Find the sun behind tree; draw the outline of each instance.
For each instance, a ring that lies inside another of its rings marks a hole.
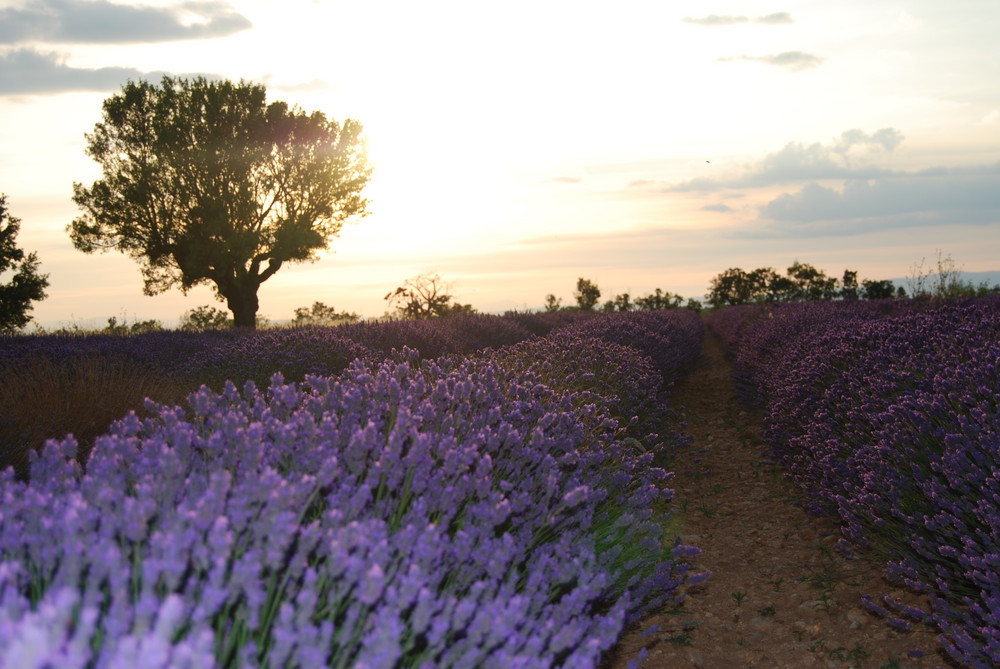
[[[358,121],[347,119],[342,125],[318,112],[308,114],[283,102],[266,103],[266,88],[254,83],[163,78],[159,87],[147,82],[130,82],[103,104],[103,119],[87,137],[87,154],[101,165],[104,177],[89,188],[75,182],[73,199],[85,212],[67,227],[75,247],[87,253],[117,249],[141,263],[146,295],[155,295],[177,286],[185,293],[195,285],[210,284],[232,312],[236,327],[255,328],[259,287],[286,263],[313,260],[339,233],[345,221],[366,215],[367,201],[360,196],[371,175]]]

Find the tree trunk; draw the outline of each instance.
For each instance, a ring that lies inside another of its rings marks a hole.
[[[241,286],[233,288],[222,295],[226,298],[228,308],[233,314],[235,328],[243,328],[252,330],[256,328],[256,316],[259,306],[257,291],[259,284],[245,287]]]

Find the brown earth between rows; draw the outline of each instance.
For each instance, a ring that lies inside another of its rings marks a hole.
[[[934,631],[924,627],[902,634],[861,607],[859,596],[892,592],[911,604],[915,600],[884,580],[879,564],[869,559],[844,559],[834,548],[840,534],[835,521],[808,515],[795,504],[795,492],[768,460],[760,436],[760,417],[743,412],[737,401],[723,345],[714,334],[706,334],[702,365],[673,389],[672,397],[694,446],[678,455],[673,467],[677,474],[669,485],[676,491],[673,505],[679,517],[683,543],[699,546],[704,553],[693,561],[694,570],[713,572],[706,584],[690,589],[680,610],[655,613],[634,629],[629,629],[600,669],[625,669],[644,646],[648,652],[643,669],[678,668],[719,669],[740,668],[919,669],[957,666],[939,648]]]

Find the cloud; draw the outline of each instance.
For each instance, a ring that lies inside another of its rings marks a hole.
[[[627,187],[634,188],[640,188],[654,186],[658,184],[659,182],[649,179],[637,179],[629,182]]]
[[[782,194],[759,208],[761,226],[747,237],[788,237],[839,236],[881,230],[933,226],[1000,224],[1000,192],[996,187],[1000,173],[1000,162],[992,165],[969,166],[956,168],[939,167],[908,173],[896,173],[889,177],[876,180],[848,180],[838,189],[811,182],[796,192]]]
[[[755,21],[758,23],[762,23],[772,25],[792,24],[794,21],[789,13],[785,12],[780,12],[760,17]]]
[[[65,64],[65,58],[57,54],[44,54],[25,47],[0,55],[0,96],[43,94],[88,91],[108,91],[116,89],[130,79],[140,79],[157,80],[168,73],[160,71],[144,73],[133,68],[119,67],[108,67],[92,69],[71,67]],[[217,75],[201,74],[210,79],[221,78]],[[181,76],[196,76],[195,73]]]
[[[716,15],[712,14],[701,18],[687,17],[683,19],[684,22],[707,27],[725,26],[750,23],[751,19],[746,16]],[[773,25],[788,24],[795,22],[787,12],[780,12],[756,18],[751,21],[758,23]]]
[[[674,184],[656,184],[656,189],[665,192],[709,192],[732,188],[739,189],[765,187],[812,180],[837,179],[870,179],[892,175],[892,171],[874,166],[870,161],[885,153],[891,152],[902,143],[904,136],[899,130],[889,127],[869,134],[859,129],[847,130],[828,144],[815,143],[807,144],[792,142],[779,151],[768,155],[760,161],[728,177],[712,178],[702,177]],[[631,182],[633,187],[649,187],[655,183],[647,182]]]
[[[749,19],[745,16],[721,16],[712,14],[702,18],[685,17],[682,21],[698,25],[711,27],[716,26],[723,26],[743,23],[747,23]]]
[[[182,2],[170,7],[114,4],[105,0],[35,0],[23,6],[0,9],[0,44],[17,44],[29,42],[68,43],[94,43],[113,44],[158,42],[222,37],[251,28],[250,21],[233,9],[228,3],[211,0]]]
[[[733,237],[745,239],[793,239],[840,236],[915,227],[1000,224],[1000,163],[946,167],[940,166],[910,171],[886,169],[877,165],[878,160],[898,148],[905,139],[899,130],[889,127],[871,133],[854,128],[825,143],[793,143],[724,177],[702,177],[679,183],[636,181],[629,186],[663,193],[716,194],[714,199],[700,208],[704,211],[735,213],[722,199],[732,197],[731,188],[762,199],[757,209],[757,218],[750,231],[743,227]],[[775,195],[772,189],[784,186],[787,192]]]
[[[730,213],[735,211],[734,209],[723,203],[717,203],[719,204],[707,205],[701,208],[702,211],[718,212],[723,213]]]
[[[858,147],[879,147],[890,152],[899,146],[905,138],[899,130],[892,128],[883,128],[870,135],[865,134],[861,129],[854,129],[845,131],[832,147],[833,152],[846,156],[854,149]]]
[[[820,65],[823,61],[823,58],[800,51],[790,51],[764,56],[746,56],[719,58],[717,62],[730,62],[741,61],[758,62],[773,66],[784,67],[794,71],[799,71]]]

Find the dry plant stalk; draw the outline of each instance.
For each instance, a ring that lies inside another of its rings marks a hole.
[[[90,356],[59,361],[38,357],[23,359],[10,364],[3,370],[5,381],[0,387],[0,469],[13,465],[20,479],[28,477],[29,451],[40,449],[48,438],[61,438],[71,432],[80,444],[77,457],[82,465],[86,462],[95,439],[106,431],[113,422],[133,410],[142,414],[146,397],[168,403],[180,402],[192,389],[191,384],[172,378],[154,366],[144,366],[124,357],[104,356]]]

